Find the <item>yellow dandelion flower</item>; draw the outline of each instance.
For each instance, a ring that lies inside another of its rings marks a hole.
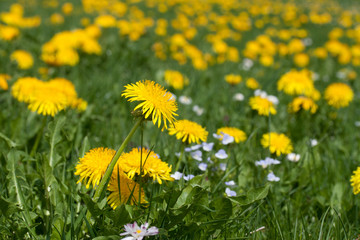
[[[7,74],[0,74],[0,88],[4,90],[8,90],[8,85],[7,81],[11,78],[11,76]]]
[[[259,88],[260,86],[260,85],[256,80],[255,78],[248,78],[246,81],[246,86],[249,88],[254,90]]]
[[[324,96],[325,99],[329,105],[335,107],[335,108],[339,108],[348,106],[351,101],[352,101],[354,97],[354,93],[353,91],[347,84],[343,83],[332,83],[325,89]]]
[[[43,85],[45,83],[40,80],[36,78],[32,77],[22,77],[24,78],[19,78],[13,85],[11,90],[11,94],[12,94],[14,98],[21,102],[25,102],[28,103],[33,93],[36,88]]]
[[[280,156],[282,154],[288,154],[292,152],[293,148],[291,141],[288,137],[283,134],[279,134],[274,132],[269,133],[263,135],[261,141],[261,145],[265,148],[269,148],[270,152],[272,153],[276,153],[277,156]]]
[[[283,91],[287,94],[292,95],[304,95],[308,96],[313,92],[314,86],[313,81],[309,76],[309,72],[307,71],[301,70],[303,71],[290,70],[292,71],[286,73],[281,77],[277,83],[277,87],[279,91]]]
[[[47,115],[51,115],[53,117],[60,111],[64,109],[68,106],[68,103],[66,95],[59,91],[54,91],[48,88],[48,86],[44,86],[43,88],[36,88],[32,93],[29,99],[29,103],[28,107],[32,112],[36,112],[45,116]]]
[[[77,183],[81,182],[86,183],[86,188],[89,188],[90,184],[92,184],[94,188],[98,185],[112,159],[116,152],[115,150],[101,147],[92,149],[85,154],[83,158],[80,159],[76,167],[75,175],[81,176]]]
[[[234,140],[236,143],[243,142],[245,141],[247,137],[245,132],[237,128],[233,127],[222,127],[217,130],[217,134],[223,136],[223,133],[231,136],[235,139]],[[222,140],[222,139],[223,138],[219,139]]]
[[[111,15],[102,15],[95,18],[95,24],[102,27],[107,28],[115,27],[117,21],[115,17]]]
[[[128,178],[119,167],[119,171],[115,168],[112,174],[107,190],[111,192],[108,198],[108,204],[114,209],[123,204],[131,203],[131,205],[139,203],[139,184]],[[147,203],[143,189],[141,191],[141,203]]]
[[[268,116],[269,116],[269,114],[275,115],[277,112],[275,108],[274,107],[274,103],[267,99],[260,96],[250,97],[249,103],[252,109],[257,111],[259,115]]]
[[[117,165],[120,166],[130,179],[134,179],[135,175],[139,176],[142,173],[141,177],[150,177],[162,184],[162,180],[166,180],[173,181],[174,179],[170,176],[171,168],[168,164],[162,161],[154,152],[144,148],[142,150],[142,154],[140,148],[134,148],[128,153],[123,153],[118,160]],[[141,163],[141,169],[139,168]]]
[[[51,24],[56,25],[58,25],[64,23],[64,18],[61,14],[57,13],[55,13],[50,16],[50,20]]]
[[[10,41],[17,37],[18,36],[20,32],[19,29],[11,26],[0,25],[0,39],[2,39],[6,41]]]
[[[201,141],[206,142],[208,134],[208,132],[200,125],[194,122],[187,120],[180,120],[175,122],[173,126],[168,129],[169,133],[169,135],[176,135],[177,140],[178,139],[182,139],[182,141],[187,143],[189,144],[194,143],[198,143]]]
[[[295,113],[303,109],[306,111],[310,111],[313,114],[317,111],[318,107],[318,105],[310,98],[301,96],[296,98],[289,104],[288,109],[289,107],[289,112],[291,112]]]
[[[22,50],[16,50],[10,55],[10,59],[13,61],[17,62],[19,68],[22,69],[28,69],[32,67],[34,62],[33,59],[32,55],[26,51]]]
[[[183,76],[180,72],[172,70],[166,70],[164,74],[164,78],[166,83],[175,89],[180,90],[184,88],[184,86],[188,85],[189,83],[189,81],[187,77]]]
[[[239,75],[231,74],[229,74],[225,76],[225,81],[231,85],[235,85],[239,84],[242,80],[242,77]]]
[[[131,102],[136,101],[143,101],[136,106],[134,110],[141,109],[143,117],[148,120],[149,116],[155,126],[157,122],[159,128],[163,119],[164,124],[164,128],[167,128],[167,121],[172,125],[175,120],[177,106],[176,102],[171,93],[166,91],[163,87],[158,84],[154,82],[149,80],[141,81],[134,84],[130,84],[126,85],[122,95],[126,98]]]
[[[360,167],[358,167],[354,172],[353,170],[353,175],[352,175],[350,180],[351,184],[351,185],[353,188],[353,192],[355,195],[359,193],[360,193]]]

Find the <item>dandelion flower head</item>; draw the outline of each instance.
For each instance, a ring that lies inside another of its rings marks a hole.
[[[279,91],[284,91],[286,94],[291,95],[304,95],[308,96],[312,94],[314,87],[313,81],[310,77],[309,71],[305,70],[299,71],[295,70],[291,70],[291,71],[286,73],[281,77],[277,83],[277,87]]]
[[[11,78],[11,76],[7,74],[0,74],[0,88],[4,90],[8,90],[8,85],[7,81]]]
[[[243,142],[245,141],[247,137],[245,132],[237,128],[233,127],[222,127],[217,130],[217,134],[221,136],[220,140],[222,140],[224,134],[226,134],[231,136],[235,139],[234,140],[236,143]]]
[[[182,141],[190,144],[193,143],[200,143],[200,141],[205,142],[206,142],[208,134],[208,133],[205,128],[195,122],[187,120],[180,120],[175,122],[173,126],[168,129],[169,133],[169,135],[176,135],[177,140],[178,139],[182,139]]]
[[[258,81],[257,82],[255,78],[248,78],[246,81],[246,86],[249,88],[254,90],[259,88],[260,86],[259,82]]]
[[[128,178],[119,167],[115,168],[112,174],[107,190],[111,192],[108,198],[108,204],[114,209],[123,204],[127,204],[128,203],[132,205],[139,203],[139,184]],[[143,189],[141,192],[141,203],[147,203]]]
[[[34,62],[32,55],[28,52],[24,50],[16,50],[10,55],[10,59],[13,61],[17,62],[19,68],[22,69],[28,69],[32,67]]]
[[[354,97],[354,93],[353,91],[347,84],[343,83],[331,83],[325,90],[324,97],[328,104],[336,108],[340,108],[348,106],[351,101],[352,101]]]
[[[164,128],[167,128],[167,123],[172,124],[175,120],[176,113],[177,109],[177,105],[175,100],[170,92],[166,91],[163,87],[158,84],[154,82],[149,80],[141,81],[134,84],[130,84],[126,85],[122,95],[126,98],[131,102],[136,101],[141,101],[141,103],[136,106],[134,110],[140,109],[145,119],[147,119],[150,117],[155,126],[157,122],[159,129],[163,120],[164,124]]]
[[[171,170],[171,166],[169,167],[167,163],[163,162],[156,153],[147,149],[143,148],[141,152],[140,148],[134,148],[128,153],[123,153],[120,157],[117,163],[130,179],[132,179],[137,175],[141,177],[150,177],[162,184],[162,180],[174,181],[170,174]],[[143,174],[140,176],[141,172]]]
[[[95,188],[99,183],[116,152],[115,150],[101,147],[92,149],[85,154],[83,158],[80,159],[77,165],[75,174],[80,176],[78,183],[81,182],[86,183],[86,188],[90,188],[89,187],[91,183]]]
[[[269,148],[270,152],[272,153],[276,153],[277,156],[280,156],[282,154],[288,154],[292,152],[293,148],[291,141],[286,135],[273,132],[262,135],[261,144],[264,148]]]
[[[359,193],[360,193],[360,167],[359,167],[353,172],[353,176],[352,174],[350,181],[351,183],[352,188],[353,186],[353,192],[355,195]]]
[[[274,103],[268,99],[264,97],[259,96],[255,96],[250,98],[249,103],[252,109],[257,111],[259,115],[268,116],[269,116],[269,114],[275,115],[277,112],[275,108],[274,107]]]
[[[187,77],[183,76],[180,72],[172,70],[166,70],[164,74],[164,78],[166,83],[175,89],[180,90],[184,88],[184,86],[188,85],[189,83],[189,81]]]
[[[225,81],[231,85],[235,85],[239,84],[242,80],[242,77],[239,75],[231,74],[229,74],[225,76]]]
[[[317,112],[318,106],[311,98],[300,96],[301,97],[297,97],[289,104],[288,109],[289,107],[289,112],[293,112],[294,113],[298,112],[302,109],[306,111],[310,111],[313,114]]]

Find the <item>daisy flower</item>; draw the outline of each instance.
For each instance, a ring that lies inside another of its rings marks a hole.
[[[154,227],[147,228],[149,227],[149,224],[147,222],[139,227],[136,221],[135,223],[124,225],[124,231],[126,232],[119,234],[122,236],[130,235],[127,237],[123,238],[123,240],[141,240],[146,236],[150,236],[157,235],[159,232],[158,228]]]
[[[158,84],[154,82],[149,80],[141,81],[134,84],[130,84],[126,85],[122,95],[126,98],[131,102],[136,101],[141,101],[134,109],[133,111],[140,110],[145,119],[151,119],[155,126],[157,122],[158,127],[160,128],[162,120],[164,124],[164,128],[167,128],[167,124],[174,124],[177,109],[177,105],[175,100],[170,92],[166,91],[163,87]]]

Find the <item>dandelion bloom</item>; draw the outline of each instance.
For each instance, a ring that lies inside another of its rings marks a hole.
[[[80,159],[77,165],[75,175],[81,176],[77,183],[81,182],[86,183],[86,188],[90,188],[89,187],[91,183],[95,188],[99,184],[101,179],[105,173],[106,170],[116,152],[115,150],[101,147],[92,149],[85,154],[83,158]]]
[[[108,204],[114,209],[115,209],[122,204],[126,204],[128,203],[132,205],[139,203],[139,184],[128,178],[123,172],[121,168],[115,168],[112,174],[107,190],[111,192],[108,198]],[[147,203],[143,189],[141,192],[141,203]]]
[[[13,26],[0,25],[0,39],[7,41],[10,41],[14,39],[18,36],[20,32],[18,28],[12,27]]]
[[[166,70],[164,74],[164,78],[166,83],[175,89],[180,90],[184,88],[184,86],[188,85],[189,84],[189,80],[179,72],[178,71],[170,70]]]
[[[252,109],[257,111],[259,115],[268,116],[269,116],[269,114],[275,115],[276,114],[276,110],[274,107],[274,103],[269,100],[269,99],[261,97],[262,96],[254,96],[256,97],[251,97],[249,103]]]
[[[309,96],[314,90],[314,86],[313,81],[310,77],[309,75],[309,71],[304,70],[300,71],[292,70],[291,71],[286,73],[282,76],[281,77],[277,83],[277,88],[279,91],[283,91],[287,94],[292,95],[304,95]]]
[[[250,78],[246,80],[246,86],[249,88],[254,90],[259,88],[260,86],[260,85],[256,80],[255,78]]]
[[[36,112],[45,116],[47,115],[51,115],[53,117],[60,111],[66,108],[67,106],[67,100],[66,95],[58,91],[45,91],[49,88],[43,87],[45,88],[38,88],[34,89],[30,98],[28,107],[32,112]]]
[[[175,122],[173,126],[168,129],[169,131],[169,135],[176,135],[177,140],[178,139],[182,139],[182,141],[190,144],[193,143],[198,143],[201,141],[206,142],[208,134],[208,133],[205,128],[195,122],[194,122],[187,120],[180,120]]]
[[[247,139],[246,133],[239,129],[234,127],[222,127],[217,130],[217,134],[221,136],[220,140],[222,140],[224,134],[225,134],[229,135],[233,137],[236,143],[243,142]]]
[[[331,83],[325,90],[324,97],[328,104],[336,108],[339,108],[348,106],[351,101],[352,101],[354,97],[354,93],[353,91],[347,84],[343,83]]]
[[[32,55],[28,52],[24,50],[16,50],[10,55],[10,59],[13,61],[17,62],[19,68],[22,69],[28,69],[32,67],[34,62],[33,59]]]
[[[242,77],[239,75],[231,74],[229,74],[225,76],[225,81],[231,85],[235,85],[239,84],[242,80]]]
[[[7,81],[11,78],[11,76],[7,74],[0,74],[0,88],[4,90],[8,90],[8,85]]]
[[[350,180],[351,184],[351,185],[353,188],[353,192],[355,195],[359,193],[360,193],[360,167],[358,167],[354,172],[353,170],[353,175],[352,175]]]
[[[292,152],[293,148],[291,141],[288,137],[283,134],[279,134],[274,132],[269,133],[265,134],[262,136],[261,143],[264,148],[268,148],[268,146],[271,153],[276,153],[277,156],[280,156],[282,154],[288,154]]]
[[[294,113],[298,112],[302,109],[306,111],[310,111],[313,114],[317,111],[318,107],[318,105],[310,98],[301,96],[296,98],[288,105],[289,112],[293,112]]]
[[[167,163],[163,162],[154,152],[144,148],[142,149],[142,153],[140,148],[134,148],[128,153],[123,153],[120,157],[117,163],[130,179],[133,179],[137,175],[143,174],[139,177],[151,177],[156,180],[162,185],[162,180],[166,180],[173,181],[173,179],[170,175],[171,170],[171,166],[169,167]]]
[[[131,102],[136,101],[141,101],[141,103],[136,106],[134,110],[140,109],[145,119],[147,119],[150,117],[155,126],[157,122],[159,128],[163,119],[164,124],[164,128],[167,128],[167,122],[172,125],[175,120],[176,113],[177,109],[177,104],[171,93],[166,91],[163,87],[158,84],[154,82],[149,80],[144,81],[140,81],[134,84],[129,84],[125,86],[125,89],[122,95],[126,98]]]

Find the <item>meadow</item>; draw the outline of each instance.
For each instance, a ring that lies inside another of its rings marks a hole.
[[[360,4],[354,1],[207,0],[93,0],[71,1],[49,0],[1,0],[0,5],[0,181],[0,239],[93,239],[97,240],[138,239],[278,239],[288,240],[317,239],[360,239],[360,134],[360,81]]]

